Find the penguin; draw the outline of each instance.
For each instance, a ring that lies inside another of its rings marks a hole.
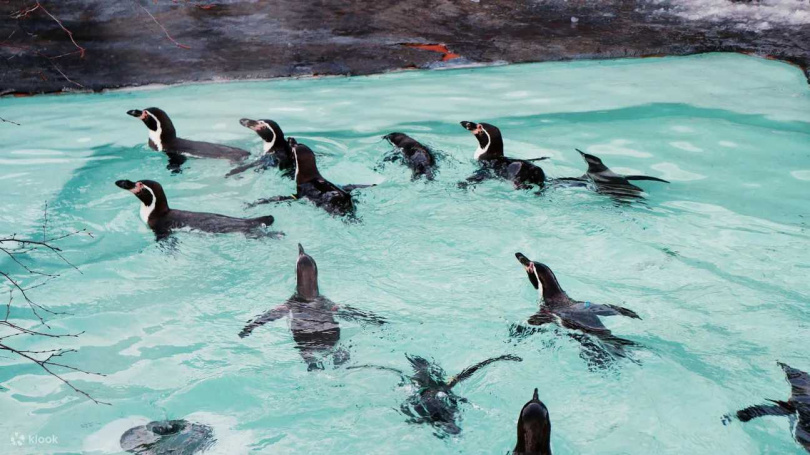
[[[520,412],[517,424],[517,442],[512,455],[552,455],[550,443],[551,424],[548,410],[544,403],[539,399],[537,388],[535,387],[532,399],[524,405]]]
[[[791,394],[787,401],[769,400],[769,404],[755,405],[738,411],[732,415],[724,416],[723,423],[727,424],[735,417],[742,422],[746,422],[762,416],[787,416],[791,421],[791,425],[794,430],[794,439],[810,454],[810,375],[803,371],[791,367],[785,363],[777,362],[786,375],[787,380],[791,386]]]
[[[245,164],[235,168],[226,174],[226,178],[240,173],[252,168],[258,168],[255,170],[264,170],[270,167],[276,167],[281,171],[282,176],[293,179],[295,170],[295,162],[291,148],[288,143],[281,128],[275,121],[266,119],[262,120],[253,120],[244,118],[239,121],[241,125],[256,132],[263,142],[263,155],[253,162]]]
[[[443,369],[437,364],[418,356],[405,355],[415,373],[410,376],[395,368],[373,365],[361,365],[351,366],[346,369],[370,368],[394,372],[400,376],[404,384],[411,383],[416,390],[400,407],[401,412],[409,418],[407,423],[418,424],[430,424],[434,429],[434,435],[440,438],[460,433],[461,428],[456,424],[459,404],[468,400],[455,394],[452,390],[459,383],[469,378],[478,370],[492,363],[500,361],[511,361],[522,362],[522,358],[512,355],[504,355],[484,360],[464,369],[457,375],[447,380]]]
[[[616,305],[596,304],[586,301],[578,301],[571,298],[562,289],[553,272],[547,265],[529,260],[526,256],[519,252],[514,255],[525,269],[529,279],[534,288],[540,291],[542,303],[539,311],[529,318],[527,322],[533,326],[541,326],[547,323],[555,323],[562,327],[581,332],[571,336],[582,344],[586,358],[597,366],[604,366],[610,359],[609,355],[620,357],[627,357],[624,346],[636,346],[634,342],[614,336],[602,323],[598,316],[614,316],[619,315],[635,319],[641,319],[639,315],[633,311]],[[608,352],[604,352],[600,347],[581,334],[595,337],[606,345]]]
[[[147,424],[131,428],[122,435],[119,442],[122,449],[127,452],[144,455],[181,454],[190,455],[204,452],[212,447],[216,442],[213,429],[209,426],[184,420],[166,420],[164,421],[154,421]]]
[[[632,180],[644,180],[670,183],[669,181],[655,177],[640,175],[633,175],[625,176],[615,173],[604,164],[601,159],[593,155],[585,153],[578,149],[575,149],[582,157],[586,161],[588,168],[585,174],[578,178],[562,178],[557,180],[564,182],[581,182],[592,188],[596,192],[610,196],[617,200],[630,199],[642,199],[643,189],[629,182]]]
[[[432,151],[428,148],[407,135],[399,132],[394,132],[382,137],[388,141],[400,152],[389,155],[385,159],[385,161],[397,161],[402,160],[412,171],[412,180],[416,180],[423,176],[431,182],[435,176],[436,160]]]
[[[465,181],[458,184],[462,188],[477,184],[487,179],[498,177],[512,182],[516,189],[530,189],[534,187],[541,189],[545,184],[546,179],[543,169],[531,163],[531,161],[539,161],[547,158],[540,158],[525,160],[511,158],[504,156],[503,141],[500,130],[491,124],[462,121],[461,125],[473,134],[479,142],[479,146],[475,153],[475,157],[481,168]]]
[[[297,143],[292,137],[287,140],[292,149],[296,164],[295,176],[297,191],[293,196],[279,196],[259,200],[248,205],[248,207],[274,202],[296,200],[305,198],[334,215],[352,215],[355,209],[350,193],[353,189],[370,187],[375,185],[346,185],[341,187],[330,182],[323,177],[317,169],[315,155],[313,151],[306,145]]]
[[[250,235],[257,236],[263,233],[263,228],[273,224],[275,218],[271,215],[248,219],[238,218],[217,214],[170,209],[162,186],[157,182],[150,180],[142,180],[135,182],[128,180],[119,180],[114,183],[120,188],[132,192],[141,202],[140,217],[154,232],[157,240],[163,240],[171,234],[172,230],[186,227],[195,230],[213,233],[227,233],[240,232]],[[284,234],[279,232],[267,233],[276,236]]]
[[[339,306],[319,293],[317,264],[311,256],[306,254],[302,245],[298,244],[299,251],[296,266],[296,291],[286,302],[249,321],[239,334],[240,338],[246,338],[258,327],[286,316],[290,318],[290,329],[300,355],[308,367],[308,371],[323,370],[323,364],[320,359],[323,355],[332,353],[335,366],[339,366],[349,359],[348,351],[336,349],[340,336],[340,328],[336,317],[380,326],[387,322],[385,318],[347,306]]]
[[[142,110],[129,110],[126,114],[141,119],[148,129],[149,137],[148,145],[151,149],[167,153],[169,160],[168,169],[175,173],[181,172],[181,166],[186,161],[185,157],[227,159],[234,163],[239,162],[250,156],[249,152],[236,148],[212,143],[188,140],[177,137],[175,127],[167,114],[161,109],[153,107]]]

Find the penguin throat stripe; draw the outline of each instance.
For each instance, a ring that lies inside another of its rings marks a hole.
[[[270,130],[273,135],[273,138],[271,142],[264,141],[264,147],[263,151],[265,154],[270,152],[273,148],[276,141],[277,136],[275,132],[266,122],[262,121],[258,122],[263,126],[269,130]]]
[[[146,185],[142,185],[142,187],[150,192],[152,196],[151,202],[148,206],[142,203],[140,211],[140,216],[143,222],[148,224],[150,216],[154,210],[156,205],[156,199],[154,191],[150,187]]]
[[[149,130],[149,137],[155,145],[159,151],[164,151],[161,137],[162,135],[162,126],[158,118],[148,111],[145,110],[144,112],[153,118],[157,125],[157,131]]]
[[[479,160],[482,155],[486,154],[491,144],[491,138],[486,129],[481,128],[481,131],[483,131],[487,138],[487,142],[485,147],[482,148],[480,145],[475,154],[475,158]]]

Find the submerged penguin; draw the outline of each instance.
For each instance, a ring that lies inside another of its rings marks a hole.
[[[412,180],[416,180],[423,176],[428,180],[433,180],[435,176],[436,160],[432,151],[428,148],[407,135],[399,132],[394,132],[382,137],[391,143],[396,149],[393,154],[388,155],[384,160],[394,162],[402,160],[412,171]]]
[[[259,200],[247,206],[251,207],[261,204],[301,199],[305,198],[334,215],[352,215],[355,207],[350,194],[353,189],[370,187],[374,185],[346,185],[341,187],[330,182],[323,177],[317,169],[315,155],[313,151],[306,145],[297,143],[294,138],[289,138],[288,142],[292,149],[296,164],[295,178],[297,190],[296,194],[289,196],[279,196]]]
[[[538,389],[535,387],[532,399],[524,405],[521,410],[517,424],[517,442],[512,455],[552,455],[550,443],[551,424],[548,410],[543,402],[538,398]]]
[[[610,351],[606,353],[601,351],[599,347],[586,337],[574,335],[572,337],[582,344],[586,350],[587,360],[594,362],[598,366],[602,366],[610,360],[604,354],[620,357],[627,357],[624,346],[635,346],[634,342],[614,336],[604,325],[598,317],[603,316],[614,316],[619,315],[637,319],[642,319],[633,311],[619,306],[579,301],[572,299],[563,291],[551,269],[547,265],[529,260],[526,256],[519,252],[514,255],[524,267],[531,283],[541,294],[541,306],[538,312],[529,318],[527,322],[533,326],[539,326],[553,322],[564,328],[575,330],[594,337],[603,342]]]
[[[138,118],[147,126],[149,134],[148,146],[154,150],[161,151],[167,154],[169,158],[168,169],[175,173],[180,172],[182,164],[186,161],[185,157],[227,159],[233,162],[239,162],[250,156],[249,152],[236,148],[218,144],[184,139],[177,137],[175,127],[167,114],[161,109],[153,107],[142,110],[133,110],[127,111],[128,115]]]
[[[263,155],[254,161],[235,168],[226,174],[226,177],[241,173],[249,169],[264,170],[270,167],[276,167],[281,171],[283,176],[292,179],[295,171],[295,162],[291,148],[284,136],[284,134],[280,127],[275,121],[266,119],[262,120],[253,120],[244,118],[239,121],[241,125],[256,132],[263,141]]]
[[[557,180],[564,182],[581,182],[595,191],[601,194],[605,194],[617,200],[630,199],[637,199],[641,198],[644,191],[643,189],[629,182],[632,180],[644,180],[671,183],[666,180],[655,177],[640,175],[630,175],[626,176],[615,173],[605,165],[600,158],[576,149],[584,159],[588,165],[588,169],[582,177],[576,178],[562,178]]]
[[[546,179],[544,171],[538,166],[534,165],[530,161],[539,161],[547,158],[540,158],[525,160],[511,158],[504,156],[503,141],[500,130],[491,124],[462,121],[461,125],[475,136],[478,141],[479,146],[475,153],[475,157],[481,168],[465,181],[458,183],[460,187],[465,188],[491,178],[499,178],[511,181],[516,189],[543,188]]]
[[[414,373],[410,376],[395,368],[373,365],[361,365],[348,367],[347,369],[370,368],[394,372],[402,378],[403,383],[410,383],[418,390],[401,405],[401,412],[410,418],[407,422],[417,424],[426,423],[432,425],[435,430],[434,435],[441,438],[460,433],[461,429],[456,423],[459,404],[468,400],[455,394],[452,390],[456,385],[472,376],[478,370],[492,363],[499,361],[514,361],[521,362],[522,358],[512,355],[504,355],[482,361],[462,370],[458,375],[451,377],[449,381],[445,379],[445,372],[439,365],[418,356],[412,356],[405,354],[413,369]]]
[[[127,430],[120,438],[120,447],[127,452],[142,455],[190,455],[203,452],[210,448],[216,442],[212,428],[206,425],[180,420],[168,420],[164,421],[155,421]]]
[[[264,234],[272,236],[284,235],[278,231],[265,233],[262,229],[273,224],[274,218],[269,215],[250,219],[238,218],[218,214],[170,209],[162,186],[157,182],[149,180],[143,180],[135,182],[128,180],[119,180],[114,183],[119,187],[131,192],[141,201],[140,217],[155,233],[157,240],[162,240],[170,235],[174,229],[186,228],[213,233],[227,233],[240,232],[253,236],[260,236]]]
[[[794,431],[794,438],[806,451],[810,453],[810,375],[803,371],[793,368],[786,364],[778,362],[779,366],[783,369],[791,386],[791,394],[787,401],[769,400],[770,404],[756,405],[737,411],[733,416],[742,422],[746,422],[762,416],[788,416]],[[724,424],[730,422],[732,416],[725,416],[723,420]]]
[[[336,349],[340,336],[340,329],[336,317],[370,324],[381,325],[387,323],[384,318],[346,306],[340,307],[321,294],[318,285],[318,269],[315,260],[305,252],[299,243],[299,253],[296,265],[297,286],[296,291],[286,302],[270,310],[250,321],[238,335],[242,338],[247,337],[258,327],[286,316],[290,316],[290,328],[299,353],[308,366],[309,371],[324,369],[321,359],[323,355],[333,353],[333,360],[336,367],[349,359],[348,351]]]

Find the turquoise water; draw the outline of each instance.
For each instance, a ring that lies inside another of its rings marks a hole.
[[[0,100],[0,115],[23,125],[0,124],[0,232],[37,235],[46,201],[52,231],[88,228],[94,236],[70,238],[61,245],[81,274],[43,256],[42,267],[63,276],[32,292],[36,299],[70,315],[51,317],[53,329],[86,333],[62,344],[79,350],[64,360],[107,376],[63,375],[110,406],[94,404],[28,363],[0,356],[0,453],[115,453],[124,430],[157,418],[183,418],[213,425],[218,440],[213,453],[319,453],[342,454],[505,453],[514,446],[517,414],[536,386],[551,413],[555,454],[597,453],[626,454],[804,453],[791,437],[788,419],[769,417],[723,427],[721,415],[767,398],[784,399],[790,391],[776,360],[810,370],[806,346],[810,335],[808,230],[810,174],[810,90],[798,68],[735,54],[683,58],[539,64],[360,77],[196,85],[91,95],[69,95]],[[406,353],[434,358],[451,375],[482,359],[507,353],[523,356],[525,362],[493,364],[454,390],[470,402],[461,406],[460,436],[436,439],[429,426],[408,424],[398,407],[414,391],[384,371],[333,369],[307,373],[284,320],[266,325],[243,341],[237,335],[246,320],[285,301],[293,292],[298,241],[319,263],[321,292],[338,303],[376,312],[392,322],[380,330],[342,321],[342,343],[351,352],[351,365],[368,363],[407,369]],[[304,202],[244,209],[244,202],[293,191],[293,184],[271,171],[225,180],[228,163],[191,159],[180,176],[168,173],[165,156],[146,148],[146,128],[124,112],[155,105],[168,111],[182,137],[221,142],[259,152],[259,137],[237,124],[240,117],[270,118],[317,152],[322,173],[335,183],[379,183],[358,193],[359,224],[347,224]],[[475,138],[457,124],[461,120],[486,121],[502,128],[507,154],[517,157],[552,156],[541,164],[550,177],[579,176],[586,167],[573,147],[598,155],[614,170],[663,177],[672,184],[640,183],[649,192],[646,204],[617,207],[604,196],[578,189],[553,190],[538,197],[493,180],[465,193],[454,184],[474,171]],[[633,352],[638,363],[621,360],[606,370],[590,371],[574,341],[552,330],[518,341],[509,340],[509,326],[535,313],[538,298],[513,254],[518,250],[549,265],[571,297],[633,308],[644,319],[603,318],[614,333],[644,345]],[[113,185],[117,179],[161,181],[173,207],[243,216],[273,213],[284,240],[257,240],[238,235],[178,234],[175,250],[160,248],[138,216],[138,201]],[[410,182],[410,172],[397,164],[377,168],[389,147],[380,136],[399,129],[445,153],[436,182]],[[57,436],[57,444],[12,446],[6,434]],[[14,316],[33,325],[33,316],[19,309]]]

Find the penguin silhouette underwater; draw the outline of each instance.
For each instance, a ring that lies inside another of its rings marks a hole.
[[[299,252],[296,264],[296,292],[284,303],[249,321],[239,334],[241,338],[248,337],[256,328],[289,315],[292,335],[301,356],[310,371],[324,369],[321,358],[332,352],[335,367],[345,363],[349,358],[349,352],[337,348],[340,337],[340,328],[336,318],[352,320],[365,324],[383,325],[387,322],[384,318],[347,306],[339,306],[321,294],[318,285],[318,268],[314,259],[304,251],[303,245],[298,244]]]
[[[226,159],[234,163],[239,162],[249,157],[250,153],[238,148],[206,142],[189,140],[178,137],[174,126],[167,113],[157,107],[152,107],[142,110],[131,110],[126,113],[143,121],[148,129],[149,138],[148,144],[151,149],[166,153],[169,158],[168,169],[175,173],[181,172],[181,167],[187,156],[198,158]]]
[[[414,373],[409,375],[395,368],[375,365],[358,365],[347,367],[347,369],[369,368],[393,372],[401,377],[403,384],[411,383],[417,390],[400,406],[401,412],[409,418],[408,423],[419,424],[425,423],[432,425],[435,430],[434,435],[440,438],[460,433],[461,428],[456,424],[459,404],[468,400],[455,394],[452,389],[461,382],[469,378],[480,369],[492,363],[500,361],[511,361],[522,362],[522,358],[512,355],[504,355],[484,360],[464,369],[457,375],[447,380],[443,369],[437,364],[418,356],[406,355]]]
[[[810,454],[810,374],[792,367],[784,363],[778,362],[778,365],[782,368],[791,387],[791,394],[787,401],[773,400],[766,400],[771,403],[752,406],[738,411],[732,415],[723,416],[723,423],[728,424],[734,416],[743,423],[764,416],[785,416],[790,419],[795,440]]]
[[[542,293],[540,310],[528,319],[528,324],[535,327],[554,322],[561,327],[577,331],[568,335],[583,346],[583,357],[592,366],[599,368],[607,367],[614,357],[629,358],[625,348],[638,345],[634,342],[617,337],[600,321],[599,316],[623,316],[635,319],[641,319],[639,315],[633,311],[616,305],[596,304],[586,301],[578,301],[571,298],[563,291],[551,269],[547,265],[531,260],[519,252],[514,255],[523,266],[533,287]],[[518,325],[512,332],[519,337],[533,334],[533,330]],[[602,342],[601,346],[588,337],[593,337]]]

